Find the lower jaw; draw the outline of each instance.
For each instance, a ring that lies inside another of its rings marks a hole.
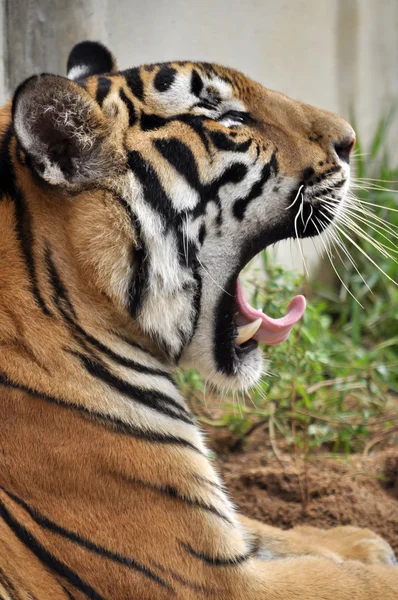
[[[242,357],[246,356],[258,348],[259,344],[257,341],[252,338],[240,345],[235,345],[235,352],[238,358],[242,358]]]
[[[237,278],[232,283],[234,293],[230,293],[230,286],[225,288],[227,293],[220,299],[219,313],[219,321],[216,331],[215,341],[216,351],[216,361],[220,372],[233,377],[240,373],[244,374],[253,370],[253,366],[258,364],[260,355],[258,336],[265,333],[264,329],[254,332],[253,337],[238,345],[235,341],[238,335],[238,328],[250,324],[249,318],[240,313],[239,305],[235,294]],[[301,296],[296,296],[289,305],[286,316],[278,319],[271,319],[266,315],[262,315],[265,319],[260,327],[265,327],[264,323],[267,323],[267,339],[263,342],[268,346],[273,346],[281,344],[289,337],[291,329],[301,317],[305,308],[305,300]],[[293,306],[297,307],[297,302],[304,305],[300,316],[300,309],[298,316]],[[293,317],[293,321],[286,323],[286,319]],[[220,312],[220,307],[222,303],[225,310]]]
[[[217,358],[218,371],[220,375],[226,378],[223,387],[230,387],[231,390],[236,389],[248,389],[256,384],[260,378],[262,369],[262,355],[258,341],[252,338],[239,345],[235,344],[236,330],[236,324],[233,315],[226,333],[218,349],[222,347],[222,352],[219,351]]]

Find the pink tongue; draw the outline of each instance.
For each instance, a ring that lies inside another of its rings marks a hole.
[[[289,337],[292,327],[300,320],[304,313],[306,306],[306,301],[303,295],[294,296],[288,307],[286,316],[278,319],[274,319],[250,306],[245,297],[240,280],[238,278],[236,289],[236,301],[239,312],[247,322],[252,322],[258,318],[262,318],[262,325],[254,336],[256,341],[269,345],[276,345],[281,343]]]

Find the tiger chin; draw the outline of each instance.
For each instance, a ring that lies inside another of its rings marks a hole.
[[[258,344],[282,344],[306,308],[303,296],[294,297],[285,315],[275,319],[253,308],[246,298],[238,275],[256,254],[280,240],[318,235],[343,211],[349,180],[349,158],[355,139],[353,129],[341,118],[270,91],[236,71],[208,63],[160,63],[119,71],[111,53],[99,43],[83,42],[73,48],[67,64],[68,78],[44,73],[27,79],[0,112],[0,596],[2,600],[128,599],[245,600],[389,600],[398,599],[398,570],[391,546],[371,531],[349,526],[324,531],[306,527],[284,532],[241,516],[231,502],[212,463],[202,435],[171,374],[177,366],[194,366],[216,386],[245,390],[258,381],[263,364]]]

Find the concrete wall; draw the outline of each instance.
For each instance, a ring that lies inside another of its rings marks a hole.
[[[145,0],[6,0],[0,0],[3,10],[0,16],[0,30],[4,42],[0,48],[0,98],[4,90],[1,75],[5,49],[8,56],[6,63],[6,77],[10,91],[24,78],[37,71],[64,72],[68,52],[74,43],[85,38],[99,39],[107,44],[117,57],[121,69],[146,62],[189,58],[217,62],[238,68],[268,87],[282,91],[290,96],[349,117],[352,108],[356,112],[360,133],[365,140],[369,140],[382,110],[398,100],[398,0]],[[391,134],[391,143],[398,161],[398,125]],[[312,244],[308,244],[308,253],[313,256]],[[297,251],[292,264],[297,264]],[[287,260],[290,265],[290,251]]]
[[[34,73],[45,71],[64,74],[69,51],[77,41],[88,38],[102,39],[106,38],[108,25],[106,17],[107,2],[100,0],[3,0],[5,5],[6,41],[8,53],[8,84],[11,91],[24,79]]]
[[[6,48],[7,48],[5,32],[5,4],[4,0],[0,0],[0,105],[3,104],[6,99],[7,95],[6,72],[6,63],[7,59],[6,54]]]

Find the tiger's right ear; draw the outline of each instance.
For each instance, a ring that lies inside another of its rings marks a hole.
[[[72,80],[77,81],[93,75],[99,75],[118,71],[116,62],[112,54],[105,46],[98,42],[88,41],[83,41],[74,46],[69,56],[67,64],[67,77]]]
[[[110,125],[97,102],[78,84],[64,77],[47,74],[42,74],[30,78],[20,85],[14,94],[12,111],[14,130],[21,146],[30,158],[32,165],[40,176],[50,184],[66,186],[93,183],[115,172],[120,166],[120,156],[112,146]]]

